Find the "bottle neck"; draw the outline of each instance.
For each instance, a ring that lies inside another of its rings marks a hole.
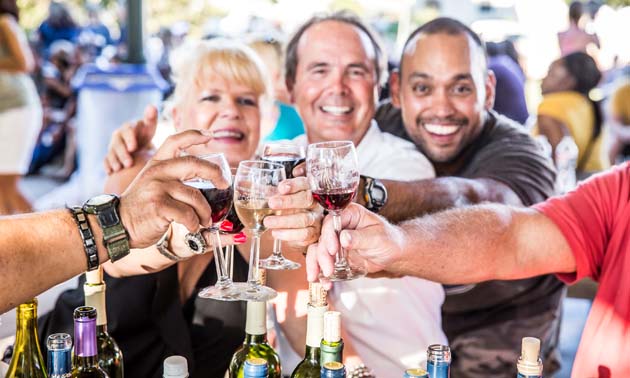
[[[326,340],[322,340],[320,347],[320,365],[322,366],[328,362],[333,362],[333,361],[342,363],[343,359],[343,340],[332,342]]]
[[[307,308],[307,323],[306,346],[314,347],[319,348],[323,337],[324,321],[324,313],[328,310],[328,306],[313,306],[309,304]]]
[[[305,357],[304,359],[309,361],[318,362],[319,362],[321,355],[321,351],[319,345],[318,347],[314,347],[307,345],[306,346]]]
[[[246,320],[246,325],[245,330],[247,335],[253,335],[251,336],[262,335],[266,337],[267,330],[266,327],[266,302],[259,302],[247,301]]]
[[[19,306],[16,315],[16,345],[27,345],[38,346],[37,317],[37,304],[24,304]]]
[[[65,378],[70,377],[71,369],[72,368],[71,361],[71,349],[65,350],[48,350],[48,370],[49,378]]]
[[[429,360],[427,363],[427,372],[429,377],[434,378],[450,378],[450,362],[440,361],[433,361]]]
[[[97,356],[96,327],[95,319],[85,320],[75,320],[75,355],[76,357],[85,359]]]
[[[247,333],[246,336],[245,341],[244,343],[248,345],[260,344],[267,343],[267,337],[266,333],[261,335],[254,335]]]

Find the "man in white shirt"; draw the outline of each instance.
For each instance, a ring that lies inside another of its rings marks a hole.
[[[433,178],[435,174],[432,166],[413,144],[380,130],[374,119],[380,79],[384,78],[384,59],[382,51],[375,37],[359,19],[346,14],[335,14],[330,16],[312,18],[299,29],[288,44],[285,70],[287,86],[305,126],[306,134],[293,140],[302,144],[336,140],[352,140],[356,147],[361,175],[382,179],[405,181]],[[444,299],[443,289],[439,284],[415,278],[365,278],[344,282],[337,282],[328,297],[334,308],[342,313],[346,344],[379,377],[390,376],[391,372],[421,366],[428,345],[434,343],[446,343],[446,338],[441,329],[440,307]],[[302,274],[295,280],[287,280],[287,271],[277,276],[278,283],[283,280],[287,290],[296,290],[295,284],[306,288]],[[287,352],[281,341],[283,364],[288,372],[298,360],[295,353]],[[295,351],[301,355],[304,343],[289,334]],[[267,217],[265,224],[271,229],[276,228],[278,217]]]

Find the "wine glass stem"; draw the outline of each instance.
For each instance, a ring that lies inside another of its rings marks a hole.
[[[347,268],[346,252],[344,248],[340,245],[340,249],[336,256],[335,267],[338,268]],[[332,217],[333,215],[333,225],[338,239],[342,228],[341,223],[341,217],[339,212],[333,212]]]
[[[231,282],[230,278],[227,274],[226,264],[221,245],[220,238],[219,229],[213,227],[211,232],[213,240],[213,248],[214,258],[216,259],[215,264],[217,271],[218,280],[217,282],[217,286],[226,286],[232,283]]]
[[[279,239],[274,239],[273,254],[276,259],[281,259],[282,257],[281,244],[281,240]]]
[[[233,275],[234,255],[234,245],[230,244],[230,245],[226,246],[226,261],[227,265],[226,272],[229,276],[230,280],[233,280]]]
[[[259,264],[260,242],[260,233],[256,231],[252,231],[253,235],[253,241],[250,252],[249,268],[248,279],[249,287],[254,288],[259,285],[258,278],[259,280]]]

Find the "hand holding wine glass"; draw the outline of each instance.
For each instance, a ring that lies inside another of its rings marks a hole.
[[[359,181],[358,161],[354,144],[349,141],[333,141],[312,144],[308,146],[306,163],[307,167],[307,174],[311,188],[313,197],[321,206],[332,214],[334,226],[337,235],[341,230],[340,212],[353,200]],[[340,248],[335,260],[333,273],[324,278],[334,281],[352,280],[366,275],[365,267],[352,264],[348,259],[345,249]]]

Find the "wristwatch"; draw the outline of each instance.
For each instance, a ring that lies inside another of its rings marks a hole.
[[[118,212],[119,198],[115,195],[109,194],[105,194],[91,198],[83,205],[83,209],[86,213],[96,215],[100,227],[103,233],[103,243],[107,249],[110,261],[115,262],[128,255],[130,250],[128,233],[122,224]]]
[[[364,193],[365,207],[372,212],[378,213],[381,208],[386,204],[388,197],[387,189],[381,181],[377,179],[363,175],[360,177],[364,180],[363,195]]]

